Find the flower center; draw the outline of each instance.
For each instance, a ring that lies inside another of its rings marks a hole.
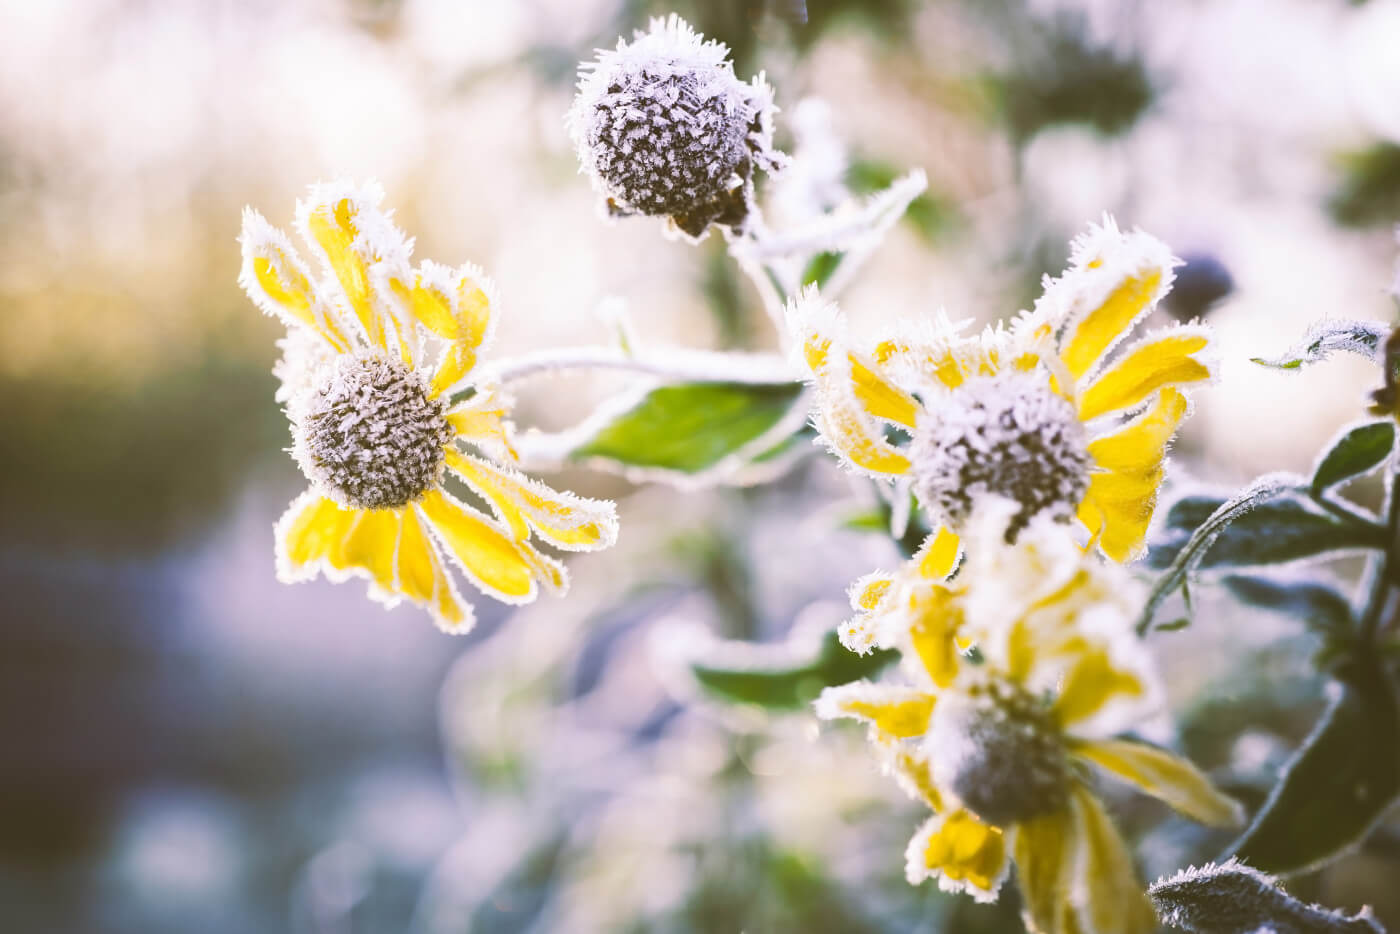
[[[346,355],[338,357],[328,379],[305,397],[292,416],[298,433],[294,452],[306,475],[345,507],[367,509],[397,508],[415,501],[440,481],[445,447],[452,437],[441,400],[430,398],[421,377],[397,361]]]
[[[1087,490],[1091,460],[1087,450],[1085,432],[1071,403],[1052,391],[1043,379],[1033,374],[1014,373],[971,379],[921,419],[911,445],[915,490],[922,503],[939,513],[954,527],[962,526],[979,501],[988,494],[1001,495],[1021,504],[1006,533],[1008,543],[1039,513],[1046,512],[1061,522],[1072,517]]]
[[[1071,774],[1062,739],[1045,705],[1020,688],[1000,682],[989,682],[974,687],[966,694],[944,694],[935,705],[926,741],[936,785],[953,793],[964,806],[986,822],[1001,827],[1056,811],[1067,802]]]

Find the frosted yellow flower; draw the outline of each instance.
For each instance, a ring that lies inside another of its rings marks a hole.
[[[921,333],[882,340],[866,351],[851,346],[840,311],[810,291],[789,307],[789,321],[802,362],[817,390],[816,422],[826,442],[851,469],[878,477],[906,477],[931,517],[957,531],[981,496],[998,493],[1022,504],[1010,531],[1013,537],[1035,514],[1081,521],[1102,551],[1119,562],[1140,553],[1162,480],[1166,449],[1189,408],[1185,388],[1211,379],[1208,331],[1200,324],[1178,325],[1146,335],[1117,354],[1113,350],[1169,290],[1176,262],[1165,245],[1141,231],[1124,234],[1108,219],[1074,241],[1071,268],[1059,279],[1049,280],[1035,309],[1002,326],[968,337],[939,315]],[[890,425],[910,435],[908,444],[894,444],[886,434]]]
[[[907,678],[887,683],[857,682],[825,690],[815,705],[819,716],[867,721],[879,757],[907,792],[934,810],[906,851],[906,875],[913,885],[934,876],[945,890],[968,892],[980,900],[994,900],[1013,860],[1017,865],[1028,927],[1042,934],[1148,934],[1157,924],[1132,866],[1131,855],[1090,785],[1090,765],[1129,782],[1195,820],[1229,826],[1240,820],[1239,805],[1218,793],[1192,764],[1158,747],[1117,736],[1159,706],[1156,684],[1146,653],[1130,629],[1138,595],[1125,569],[1081,552],[1067,529],[1040,517],[1009,546],[1004,534],[1019,505],[995,499],[971,520],[967,560],[954,578],[939,587],[921,587],[923,604],[914,629],[897,632],[892,611],[863,613],[871,643],[903,648]],[[975,642],[979,662],[958,654],[956,645]],[[929,547],[925,559],[947,545]]]
[[[531,536],[563,550],[593,550],[609,546],[617,535],[614,504],[557,492],[512,468],[508,400],[497,387],[475,380],[476,365],[490,338],[495,320],[490,282],[471,264],[453,268],[426,261],[410,267],[411,243],[379,206],[384,196],[378,185],[316,184],[296,209],[296,226],[321,267],[318,278],[300,257],[287,236],[250,208],[243,214],[241,285],[260,308],[288,326],[284,357],[274,372],[283,380],[278,395],[291,421],[294,456],[311,485],[276,524],[277,574],[285,582],[309,579],[320,572],[334,580],[366,577],[371,596],[392,607],[403,598],[427,609],[441,629],[460,632],[472,626],[473,611],[459,596],[443,559],[444,550],[478,589],[506,603],[530,602],[541,588],[561,593],[567,582],[564,566],[532,545]],[[444,477],[449,470],[491,507],[494,518],[462,502],[444,488]]]

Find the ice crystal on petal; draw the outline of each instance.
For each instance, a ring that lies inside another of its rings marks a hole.
[[[581,65],[577,95],[566,119],[582,165],[613,214],[638,213],[669,218],[676,229],[693,240],[702,237],[711,222],[737,229],[744,227],[752,204],[754,169],[775,170],[785,158],[772,147],[774,97],[762,74],[747,84],[736,78],[724,44],[704,39],[678,16],[653,20],[649,30]]]
[[[1070,403],[1052,391],[1043,379],[1031,374],[1012,373],[991,377],[975,377],[922,415],[910,449],[916,492],[921,502],[956,527],[964,525],[978,501],[993,493],[1020,503],[1020,509],[1005,532],[1011,542],[1034,516],[1044,513],[1057,520],[1069,521],[1087,490],[1090,462],[1085,431]]]
[[[1223,863],[1185,869],[1168,878],[1160,879],[1149,887],[1148,894],[1165,923],[1198,934],[1382,934],[1384,930],[1366,908],[1353,917],[1319,906],[1306,904],[1279,889],[1277,880],[1232,858]]]

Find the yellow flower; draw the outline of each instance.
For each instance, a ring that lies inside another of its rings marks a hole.
[[[881,761],[908,793],[935,811],[909,843],[905,871],[912,885],[936,876],[942,888],[993,901],[1015,860],[1029,928],[1042,934],[1148,934],[1157,924],[1133,869],[1131,856],[1089,783],[1090,765],[1129,782],[1192,818],[1215,826],[1239,823],[1239,805],[1217,792],[1192,764],[1160,748],[1117,735],[1156,710],[1159,701],[1151,665],[1130,627],[1137,594],[1124,569],[1081,552],[1065,527],[1039,518],[1010,546],[1004,538],[1018,504],[994,499],[969,525],[968,559],[955,577],[938,586],[922,576],[890,584],[891,591],[920,592],[922,603],[913,628],[902,634],[893,627],[912,618],[905,605],[858,607],[865,619],[856,628],[874,644],[902,647],[909,677],[890,683],[857,682],[825,690],[815,705],[820,717],[865,720]],[[975,643],[980,661],[966,659],[957,652],[959,641]],[[911,564],[915,568],[939,549],[936,543]]]
[[[309,579],[319,572],[334,580],[366,577],[371,596],[391,607],[404,598],[427,609],[441,629],[462,632],[474,622],[471,607],[462,601],[443,559],[444,550],[479,590],[508,603],[530,602],[541,588],[561,593],[567,581],[563,565],[536,549],[530,536],[565,550],[595,550],[612,544],[618,531],[614,505],[557,492],[510,467],[509,401],[496,386],[473,378],[494,326],[492,286],[475,266],[410,265],[411,243],[379,206],[384,194],[378,186],[338,182],[314,186],[295,211],[298,229],[321,268],[318,278],[300,257],[287,236],[250,208],[243,214],[241,284],[258,307],[287,324],[284,357],[276,369],[294,440],[293,453],[311,484],[276,524],[277,574],[285,582]],[[462,502],[443,487],[448,470],[491,507],[493,518]]]
[[[981,496],[993,492],[1019,501],[1022,507],[1010,531],[1013,537],[1035,514],[1082,521],[1091,539],[1111,558],[1125,562],[1140,554],[1160,487],[1167,448],[1189,406],[1184,388],[1212,379],[1211,365],[1201,359],[1211,343],[1208,331],[1200,324],[1178,325],[1146,335],[1116,354],[1112,352],[1170,288],[1175,261],[1166,246],[1143,232],[1121,233],[1109,219],[1074,242],[1071,268],[1059,279],[1049,281],[1035,309],[1002,326],[968,337],[940,316],[923,324],[923,332],[884,339],[865,351],[851,346],[841,313],[809,291],[789,307],[789,324],[818,397],[816,420],[826,442],[851,469],[877,477],[905,477],[933,518],[957,531]],[[907,445],[892,443],[887,434],[891,426],[911,436]]]

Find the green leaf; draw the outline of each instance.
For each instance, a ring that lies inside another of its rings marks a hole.
[[[1176,533],[1149,552],[1148,566],[1166,569],[1153,587],[1138,622],[1139,633],[1147,632],[1159,607],[1172,592],[1187,585],[1189,575],[1198,568],[1253,566],[1283,563],[1336,551],[1357,548],[1385,548],[1386,532],[1381,526],[1326,513],[1296,498],[1302,479],[1290,474],[1273,474],[1262,477],[1234,498],[1222,502],[1188,534],[1181,526],[1170,527],[1205,506],[1202,497],[1172,508],[1168,515],[1169,531]]]
[[[825,286],[844,258],[844,253],[836,251],[823,251],[815,255],[807,266],[802,275],[802,285],[808,285]]]
[[[673,384],[651,389],[620,412],[595,422],[583,433],[587,436],[567,453],[573,461],[600,460],[626,468],[641,468],[695,475],[732,465],[739,467],[772,452],[804,427],[803,385],[797,381],[768,383],[700,382]]]
[[[1352,321],[1336,319],[1325,319],[1314,324],[1308,331],[1301,342],[1293,346],[1282,355],[1274,358],[1257,357],[1251,358],[1254,363],[1276,369],[1294,369],[1321,361],[1336,352],[1350,352],[1379,363],[1379,349],[1390,332],[1390,328],[1376,321]]]
[[[1359,425],[1345,432],[1324,455],[1314,471],[1311,486],[1312,493],[1317,496],[1332,487],[1373,470],[1386,460],[1393,448],[1395,439],[1395,423],[1388,419]]]
[[[1232,575],[1222,581],[1237,599],[1255,606],[1289,615],[1302,620],[1311,629],[1325,633],[1341,635],[1348,633],[1355,621],[1351,603],[1347,597],[1329,585],[1313,581],[1286,582],[1258,576]]]
[[[1263,872],[1296,873],[1320,866],[1362,840],[1400,794],[1400,711],[1395,686],[1374,655],[1355,658],[1339,674],[1342,691],[1289,765],[1252,824],[1232,847],[1230,852]]]
[[[775,710],[794,710],[803,708],[813,701],[823,688],[872,677],[897,658],[899,654],[896,650],[876,650],[863,656],[844,649],[834,631],[827,631],[815,646],[798,655],[789,644],[763,645],[741,642],[718,642],[708,659],[695,659],[689,665],[698,684],[709,694],[727,702],[754,705]]]

